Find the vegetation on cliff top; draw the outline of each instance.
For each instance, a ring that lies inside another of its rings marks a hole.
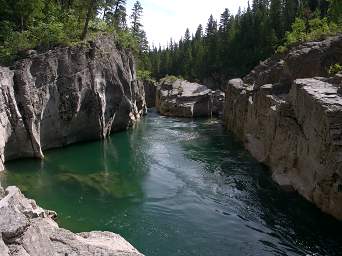
[[[131,27],[127,23],[126,0],[0,0],[0,63],[7,64],[18,58],[29,49],[45,50],[60,45],[70,45],[77,44],[85,39],[90,39],[95,36],[99,32],[104,32],[113,34],[119,44],[125,48],[130,48],[139,56],[147,50],[148,45],[141,21],[141,17],[143,9],[139,1],[136,2],[133,8],[131,18]]]
[[[168,74],[180,75],[189,80],[198,80],[203,81],[209,78],[220,82],[233,77],[241,77],[248,73],[258,62],[271,56],[276,50],[280,53],[286,52],[290,46],[306,41],[319,39],[327,35],[335,34],[342,30],[342,0],[305,0],[301,1],[287,0],[253,0],[251,5],[243,11],[239,10],[236,15],[232,15],[228,9],[224,10],[218,22],[211,15],[205,28],[200,25],[194,35],[187,29],[182,39],[175,43],[172,39],[165,49],[154,47],[149,54],[149,63],[147,63],[154,77],[161,78]]]
[[[211,15],[205,28],[200,25],[194,35],[187,29],[182,39],[177,42],[171,40],[165,49],[154,47],[150,50],[148,44],[141,20],[143,9],[139,1],[134,4],[131,16],[127,18],[126,5],[126,0],[0,0],[0,64],[8,64],[25,55],[28,49],[46,50],[59,45],[73,45],[94,37],[100,32],[110,33],[122,47],[132,49],[137,58],[140,71],[138,72],[140,79],[147,79],[153,77],[158,79],[169,74],[181,76],[186,79],[203,81],[209,78],[219,82],[223,81],[232,77],[243,76],[260,61],[270,56],[276,51],[280,53],[286,52],[290,46],[306,41],[318,39],[342,31],[342,0],[305,0],[301,1],[287,0],[253,0],[246,10],[239,10],[236,15],[232,15],[229,10],[225,9],[220,18],[219,22]]]

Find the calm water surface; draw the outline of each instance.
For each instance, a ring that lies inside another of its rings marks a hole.
[[[232,136],[225,133],[219,121],[206,119],[194,121],[181,119],[161,117],[152,112],[133,130],[116,134],[106,141],[81,144],[47,152],[45,161],[31,160],[16,161],[7,164],[7,171],[0,175],[3,185],[18,185],[27,196],[34,198],[43,207],[56,210],[59,214],[58,224],[75,232],[94,230],[106,230],[120,233],[142,252],[149,256],[191,256],[304,255],[342,255],[342,224],[323,214],[296,194],[284,192],[271,181],[267,169],[255,161],[251,157]]]

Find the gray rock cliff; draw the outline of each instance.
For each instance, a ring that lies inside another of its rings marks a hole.
[[[28,199],[15,187],[8,187],[4,192],[1,187],[0,200],[0,256],[66,256],[87,256],[102,255],[125,256],[143,256],[135,248],[119,235],[109,232],[92,232],[75,234],[67,230],[58,227],[57,223],[53,219],[57,214],[43,209],[38,206],[34,200]]]
[[[43,150],[59,147],[81,141],[101,139],[116,131],[125,129],[135,123],[146,111],[144,87],[136,81],[134,57],[127,51],[122,49],[109,37],[102,36],[84,46],[57,48],[42,54],[35,54],[26,59],[17,62],[12,68],[0,67],[0,170],[4,169],[4,163],[9,160],[25,157],[44,158]]]
[[[262,63],[243,79],[231,79],[226,89],[224,120],[226,128],[234,133],[257,160],[271,167],[273,179],[280,185],[293,188],[325,212],[337,218],[342,220],[342,97],[339,92],[342,87],[341,73],[328,79],[327,71],[330,64],[342,63],[342,37],[338,36],[319,42],[306,43],[291,50],[287,55],[280,57],[274,57]]]
[[[205,117],[214,115],[218,115],[223,112],[224,93],[217,91],[213,91],[205,86],[195,83],[191,83],[187,81],[170,77],[163,78],[157,87],[156,98],[156,107],[159,113],[166,116],[185,117]]]

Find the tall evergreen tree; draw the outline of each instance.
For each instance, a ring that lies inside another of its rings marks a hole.
[[[276,31],[276,35],[278,39],[281,39],[284,35],[285,31],[284,30],[284,18],[282,5],[282,1],[280,0],[271,0],[270,7],[270,22],[273,30]]]
[[[229,26],[231,17],[230,12],[228,8],[227,7],[221,15],[220,19],[219,30],[222,32],[227,32],[229,30]]]
[[[209,17],[206,29],[206,35],[209,36],[215,35],[215,34],[217,31],[217,22],[214,18],[213,15],[209,15],[211,16]]]
[[[146,32],[143,30],[143,26],[141,22],[143,11],[143,9],[139,0],[137,1],[136,1],[132,9],[132,13],[130,17],[131,19],[131,30],[133,34],[137,40],[139,44],[140,52],[144,52],[148,50],[148,44],[146,36]]]
[[[333,21],[339,24],[342,24],[342,1],[340,0],[330,0],[329,3],[330,1],[329,15]]]
[[[197,39],[197,40],[202,38],[203,36],[203,28],[201,24],[200,24],[197,29],[195,35],[195,39]]]
[[[133,33],[135,36],[139,36],[139,34],[142,28],[141,18],[142,18],[143,9],[141,5],[140,1],[136,1],[132,9],[132,13],[130,17],[131,19],[131,29]]]
[[[113,17],[115,21],[115,22],[119,28],[124,29],[126,26],[126,15],[127,17],[126,10],[126,0],[116,0],[114,7],[113,13]]]

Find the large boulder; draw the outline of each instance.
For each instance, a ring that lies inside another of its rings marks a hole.
[[[35,54],[23,60],[16,62],[12,70],[5,67],[0,67],[0,170],[2,170],[4,162],[13,159],[25,157],[31,157],[44,158],[43,150],[62,146],[81,141],[101,139],[107,137],[110,133],[125,129],[133,125],[146,111],[144,88],[137,82],[136,78],[134,58],[131,53],[118,47],[112,37],[101,36],[97,39],[84,46],[57,48],[41,54]]]
[[[342,37],[334,37],[321,42],[309,43],[295,48],[276,62],[268,61],[255,68],[244,80],[238,79],[231,80],[226,89],[224,121],[226,128],[234,133],[257,160],[271,167],[273,179],[282,186],[293,188],[324,211],[342,220],[342,97],[340,93],[341,81],[340,74],[330,78],[322,76],[327,74],[323,64],[342,60]],[[337,56],[330,55],[338,52]],[[316,75],[320,77],[309,78]],[[318,57],[313,54],[317,53]]]
[[[18,188],[14,187],[8,187],[4,195],[0,199],[0,256],[44,256],[48,255],[65,256],[65,255],[74,256],[110,255],[121,256],[143,256],[135,248],[119,235],[109,232],[92,232],[75,234],[65,229],[59,228],[57,224],[51,217],[56,215],[53,212],[45,210],[36,205],[35,201],[25,198]]]
[[[156,107],[160,114],[167,116],[184,117],[207,117],[222,112],[223,106],[223,100],[224,96],[219,91],[215,92],[207,88],[206,86],[195,83],[193,83],[173,77],[166,77],[160,81],[160,83],[157,88]]]

